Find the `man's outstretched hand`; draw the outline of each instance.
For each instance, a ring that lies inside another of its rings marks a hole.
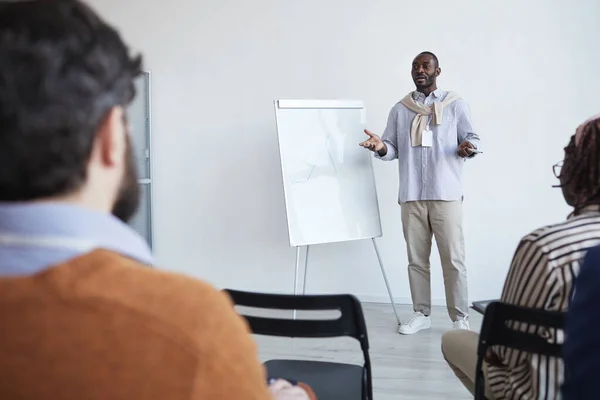
[[[374,152],[378,152],[382,156],[386,154],[387,150],[386,146],[379,136],[365,129],[364,132],[370,138],[365,141],[360,143],[360,146],[370,150]]]
[[[458,148],[457,152],[459,156],[464,158],[469,157],[473,154],[472,149],[476,148],[469,142],[467,141],[463,141],[458,147]]]

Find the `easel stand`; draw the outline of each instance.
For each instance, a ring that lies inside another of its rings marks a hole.
[[[396,309],[392,292],[389,283],[378,247],[374,238],[371,239],[376,254],[381,271],[395,316],[399,326],[401,324],[399,316]],[[301,256],[301,246],[297,246],[296,251],[295,276],[294,279],[294,295],[298,294],[297,286],[298,282]],[[307,270],[310,247],[307,244],[306,249],[304,263],[304,273],[302,289],[302,295],[306,295]],[[296,310],[292,318],[296,319]]]

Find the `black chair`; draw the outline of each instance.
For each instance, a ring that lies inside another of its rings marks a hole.
[[[263,309],[315,311],[338,310],[342,315],[337,319],[290,319],[285,319],[244,315],[253,333],[261,335],[295,338],[318,338],[351,337],[359,341],[363,354],[364,366],[327,362],[296,360],[270,360],[265,363],[269,377],[301,381],[311,386],[319,400],[339,399],[350,400],[372,400],[372,378],[367,331],[361,305],[358,299],[351,295],[312,295],[302,296],[252,293],[230,290],[226,290],[236,305]]]
[[[488,348],[495,345],[500,345],[525,352],[544,355],[558,358],[562,357],[562,344],[555,342],[558,331],[564,329],[565,313],[526,308],[495,301],[487,305],[480,334],[478,346],[478,357],[476,373],[476,379],[475,400],[485,400],[485,380],[482,367]]]

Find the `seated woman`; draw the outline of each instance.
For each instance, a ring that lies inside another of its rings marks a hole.
[[[556,165],[553,170],[559,179],[565,201],[575,209],[566,221],[538,229],[523,238],[516,251],[502,292],[501,301],[525,307],[556,311],[566,311],[570,302],[576,275],[588,249],[600,243],[600,115],[587,121],[580,126],[566,148],[564,162]],[[489,352],[484,364],[487,385],[486,394],[487,399],[560,399],[560,388],[564,373],[562,360],[518,351],[496,346]],[[442,349],[445,359],[466,388],[473,393],[477,358],[478,334],[468,331],[453,331],[445,334],[442,339]]]

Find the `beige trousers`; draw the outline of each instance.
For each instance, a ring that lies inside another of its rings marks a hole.
[[[430,316],[431,310],[430,259],[433,235],[435,237],[442,265],[448,313],[454,322],[460,317],[466,317],[468,313],[468,296],[467,277],[465,263],[465,250],[462,226],[462,201],[451,202],[443,201],[415,201],[401,204],[403,229],[405,240],[407,245],[409,281],[414,310]]]
[[[465,330],[452,330],[443,335],[442,340],[442,352],[446,361],[464,386],[474,395],[475,391],[475,383],[477,360],[477,351],[479,336],[477,333]],[[487,378],[486,381],[486,399],[493,400],[494,396],[489,388]],[[483,365],[484,377],[486,374],[486,364],[484,361]]]

